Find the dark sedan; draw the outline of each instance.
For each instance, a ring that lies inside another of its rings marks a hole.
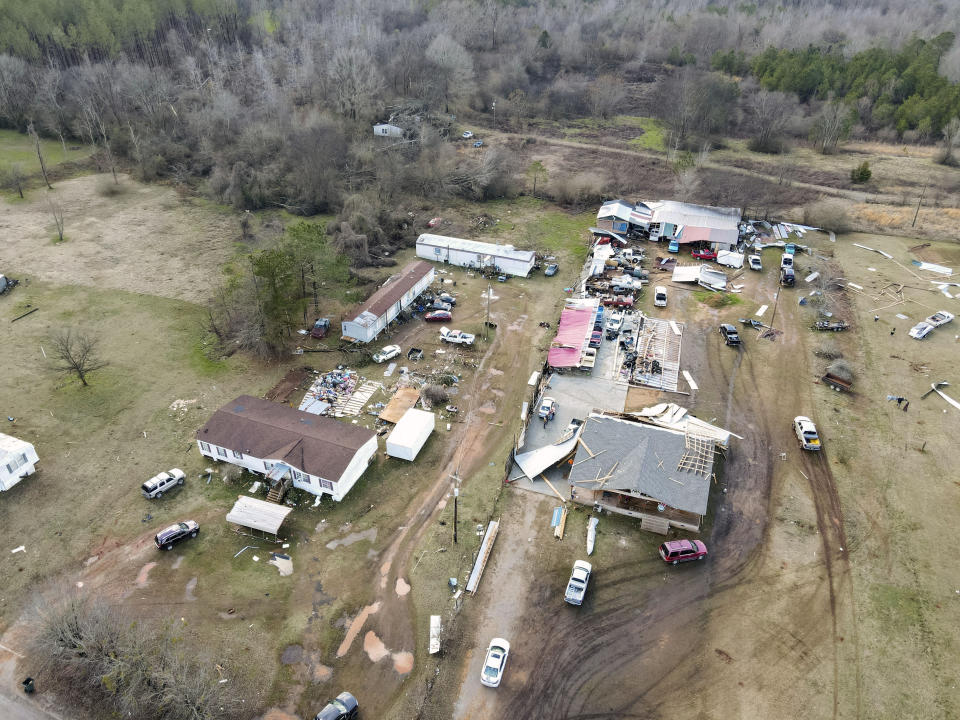
[[[452,315],[449,311],[437,310],[438,311],[429,312],[424,315],[424,320],[427,322],[446,322],[452,320]]]
[[[352,720],[358,716],[358,702],[354,696],[348,692],[342,692],[335,699],[331,701],[315,716],[315,720]]]
[[[155,542],[158,549],[171,550],[174,544],[188,538],[195,538],[199,532],[199,526],[195,521],[187,520],[168,527],[160,531],[155,537]]]

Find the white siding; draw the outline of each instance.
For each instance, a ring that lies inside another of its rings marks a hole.
[[[516,250],[511,246],[426,234],[422,234],[417,240],[417,254],[420,258],[436,262],[444,262],[454,265],[479,269],[493,267],[506,274],[527,277],[535,264],[535,254],[531,251]]]
[[[10,489],[24,478],[34,473],[36,469],[35,464],[40,460],[32,444],[28,442],[19,440],[10,436],[0,434],[1,445],[0,450],[0,492]]]

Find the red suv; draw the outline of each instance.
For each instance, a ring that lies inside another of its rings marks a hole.
[[[707,549],[704,543],[698,540],[676,540],[663,543],[659,547],[659,553],[662,559],[666,562],[675,565],[681,562],[704,559],[707,554]]]
[[[698,250],[693,250],[691,254],[695,258],[705,260],[715,260],[717,257],[717,253],[712,250],[708,249],[696,249]]]

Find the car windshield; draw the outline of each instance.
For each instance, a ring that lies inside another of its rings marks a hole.
[[[330,704],[334,706],[336,709],[342,713],[348,712],[348,708],[338,699],[333,699]]]
[[[184,522],[180,522],[177,527],[181,530],[186,530],[188,529],[188,525]]]

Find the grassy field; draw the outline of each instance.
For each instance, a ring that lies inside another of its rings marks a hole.
[[[39,175],[41,171],[34,141],[28,134],[0,128],[0,174],[12,165],[19,164],[24,175]],[[73,141],[64,146],[57,140],[41,138],[40,145],[47,167],[51,168],[61,163],[82,160],[91,154],[91,148]]]

